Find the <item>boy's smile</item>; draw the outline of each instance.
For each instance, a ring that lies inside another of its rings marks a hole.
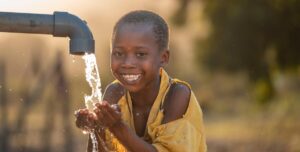
[[[141,74],[135,74],[137,75],[133,74],[123,74],[122,76],[124,80],[128,82],[129,83],[133,83],[137,81],[141,78]]]
[[[139,23],[141,24],[126,23],[122,25],[117,29],[115,34],[112,40],[111,61],[111,68],[112,72],[116,79],[120,81],[123,86],[131,92],[138,92],[143,90],[145,91],[149,89],[157,88],[157,85],[159,85],[159,71],[161,66],[166,62],[162,56],[162,51],[159,50],[152,27],[152,25]]]

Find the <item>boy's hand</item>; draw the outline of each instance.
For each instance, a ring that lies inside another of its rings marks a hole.
[[[96,115],[96,119],[97,117],[96,123],[101,126],[108,127],[109,129],[115,126],[121,122],[121,114],[120,109],[117,104],[111,105],[105,101],[101,102],[103,103],[96,103],[95,106],[94,112]]]
[[[95,124],[95,115],[92,113],[88,111],[90,110],[86,109],[80,109],[76,111],[75,112],[76,122],[76,126],[81,129],[86,130],[90,130],[95,128],[96,127]]]

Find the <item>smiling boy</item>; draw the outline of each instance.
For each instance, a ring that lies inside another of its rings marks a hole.
[[[114,136],[105,138],[110,142],[110,147],[113,146],[116,151],[147,152],[165,151],[176,152],[201,152],[206,151],[206,146],[202,116],[202,111],[189,84],[180,80],[171,78],[164,69],[169,60],[169,31],[168,26],[164,20],[158,15],[152,12],[143,10],[131,12],[122,17],[116,24],[113,30],[111,45],[111,70],[116,80],[107,87],[103,98],[104,102],[96,104],[93,114],[84,109],[77,112],[77,119],[76,123],[79,128],[96,128],[101,125],[107,128]],[[97,135],[104,137],[103,132],[95,129]],[[91,140],[89,140],[88,151],[91,151]],[[116,109],[110,105],[119,105]]]

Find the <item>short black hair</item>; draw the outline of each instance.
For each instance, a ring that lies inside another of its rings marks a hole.
[[[132,23],[136,24],[140,23],[145,24],[152,24],[153,28],[153,31],[155,35],[155,38],[159,48],[159,50],[168,49],[169,43],[169,28],[167,24],[163,18],[157,14],[153,12],[145,10],[135,10],[137,11],[132,11],[126,14],[118,20],[113,29],[112,38],[113,40],[116,33],[116,30],[125,23]]]

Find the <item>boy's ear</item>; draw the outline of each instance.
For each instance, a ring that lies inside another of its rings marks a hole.
[[[170,51],[166,49],[162,51],[161,54],[161,59],[160,63],[161,67],[163,67],[167,65],[169,61]]]

